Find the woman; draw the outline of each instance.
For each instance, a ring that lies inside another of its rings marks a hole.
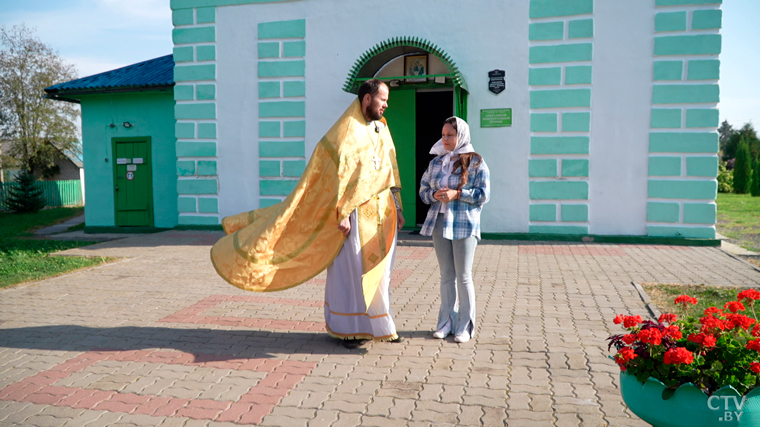
[[[480,238],[480,214],[482,207],[489,199],[489,171],[482,157],[474,152],[470,139],[469,127],[465,121],[455,116],[444,121],[441,140],[437,141],[429,153],[437,155],[430,163],[422,178],[419,193],[422,201],[430,206],[426,219],[420,233],[432,237],[441,273],[441,304],[436,331],[432,335],[439,340],[453,333],[457,343],[464,343],[474,336],[476,310],[474,288],[472,280],[472,267],[475,249]]]

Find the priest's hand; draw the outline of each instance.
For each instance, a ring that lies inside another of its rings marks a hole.
[[[397,209],[397,226],[398,230],[401,230],[405,223],[405,219],[400,209]]]
[[[340,222],[337,228],[340,230],[344,237],[346,237],[349,235],[351,228],[350,218],[348,217],[347,217],[340,221]]]

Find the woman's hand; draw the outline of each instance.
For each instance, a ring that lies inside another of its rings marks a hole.
[[[345,238],[349,235],[351,228],[350,218],[348,217],[347,217],[340,221],[340,222],[337,228],[342,233]]]
[[[405,223],[405,219],[400,209],[397,209],[397,229],[400,230],[402,229]]]
[[[447,187],[444,187],[434,193],[433,197],[437,200],[444,202],[449,202],[455,200],[459,198],[459,190],[448,189]]]

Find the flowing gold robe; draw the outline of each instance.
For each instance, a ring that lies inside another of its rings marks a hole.
[[[366,305],[369,306],[383,272],[396,230],[396,210],[390,188],[401,187],[394,146],[387,125],[377,133],[368,127],[362,113],[360,103],[356,99],[319,142],[295,189],[285,200],[272,206],[224,218],[223,225],[226,235],[211,248],[211,260],[218,274],[232,285],[245,290],[263,292],[283,290],[299,285],[320,273],[330,265],[339,252],[345,239],[337,227],[341,220],[357,208],[364,275],[362,284]],[[373,159],[375,152],[381,160],[378,170]]]

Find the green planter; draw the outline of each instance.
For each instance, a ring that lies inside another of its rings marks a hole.
[[[743,398],[732,386],[725,386],[709,397],[690,382],[678,388],[670,399],[662,400],[662,392],[666,387],[662,382],[651,377],[643,385],[632,375],[622,372],[620,376],[621,392],[624,401],[634,414],[655,427],[760,427],[760,388],[754,389]]]

